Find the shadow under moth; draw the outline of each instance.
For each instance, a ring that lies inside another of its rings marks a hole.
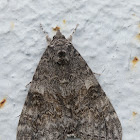
[[[20,118],[17,130],[17,136],[16,140],[65,140],[69,137],[74,137],[78,138],[82,140],[122,140],[122,128],[120,122],[116,113],[108,98],[98,82],[95,77],[93,73],[85,61],[71,43],[72,39],[72,34],[68,40],[61,33],[59,29],[56,34],[51,40],[47,35],[48,46],[43,55],[42,56],[32,80],[31,84]]]

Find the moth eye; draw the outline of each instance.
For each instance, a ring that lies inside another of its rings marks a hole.
[[[62,38],[65,39],[65,37],[66,36],[62,35]]]
[[[48,45],[48,48],[53,48],[53,45]]]
[[[69,42],[67,45],[68,47],[73,45]]]
[[[53,36],[53,39],[56,39],[56,36]]]

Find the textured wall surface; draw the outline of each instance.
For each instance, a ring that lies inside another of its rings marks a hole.
[[[121,122],[123,130],[123,140],[140,140],[140,61],[139,63],[140,55],[140,0],[100,0],[73,0],[69,1],[63,0],[34,0],[36,1],[30,0],[0,0],[0,77],[0,140],[16,140],[16,131],[20,114],[22,110],[25,99],[29,89],[25,87],[31,80],[38,63],[42,54],[46,48],[47,44],[45,37],[39,26],[41,22],[43,26],[51,38],[55,33],[52,28],[58,25],[61,29],[62,33],[67,37],[71,34],[72,30],[78,22],[80,24],[76,32],[73,37],[73,44],[87,62],[92,71],[101,75],[96,75],[99,82],[109,98],[115,109]]]

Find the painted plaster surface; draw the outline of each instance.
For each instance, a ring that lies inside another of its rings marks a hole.
[[[93,72],[100,74],[101,75],[96,75],[97,79],[109,98],[115,109],[121,122],[123,130],[123,140],[140,140],[140,61],[139,63],[140,55],[140,1],[138,0],[84,0],[73,0],[69,1],[63,0],[34,0],[36,1],[30,0],[0,0],[0,140],[16,140],[16,131],[20,114],[22,110],[25,99],[28,92],[28,86],[26,86],[32,79],[34,73],[41,56],[46,48],[47,44],[45,37],[45,35],[40,28],[40,22],[51,38],[55,33],[54,27],[59,26],[62,32],[67,38],[72,33],[72,29],[78,24],[80,24],[76,32],[73,36],[73,44],[89,65]]]

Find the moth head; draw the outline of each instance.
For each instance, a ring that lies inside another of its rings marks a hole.
[[[71,42],[67,39],[65,37],[60,31],[61,30],[58,30],[52,40],[48,46],[49,55],[55,64],[59,66],[63,66],[68,65],[70,61],[70,57],[72,56],[73,51],[73,47]]]
[[[62,34],[59,29],[58,31],[57,29],[56,35],[54,35],[53,40],[64,39],[65,39],[65,36],[63,35]]]

